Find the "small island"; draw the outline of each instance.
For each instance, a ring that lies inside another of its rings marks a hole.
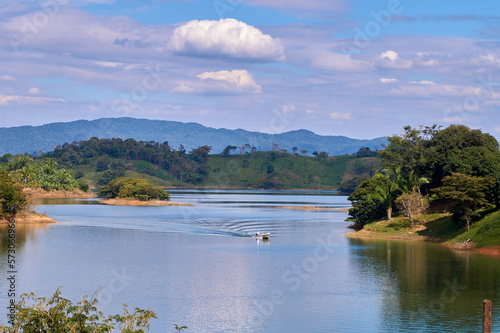
[[[98,193],[99,197],[106,198],[99,201],[100,204],[127,206],[193,206],[195,205],[184,203],[178,203],[170,202],[170,195],[162,188],[150,184],[147,180],[141,178],[121,177],[111,181],[108,185],[103,186]]]

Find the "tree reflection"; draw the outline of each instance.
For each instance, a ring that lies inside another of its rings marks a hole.
[[[380,331],[394,331],[435,330],[445,332],[476,332],[481,330],[482,302],[484,298],[491,299],[498,310],[500,303],[500,258],[489,257],[474,253],[453,251],[439,244],[413,241],[375,240],[352,238],[349,240],[354,273],[362,276],[361,281],[367,280],[378,288]],[[497,324],[500,318],[497,311]]]

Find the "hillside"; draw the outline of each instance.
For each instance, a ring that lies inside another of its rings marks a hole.
[[[14,155],[41,151],[46,152],[52,151],[59,145],[76,141],[88,140],[92,137],[103,138],[119,138],[126,139],[131,138],[141,141],[147,141],[168,142],[171,147],[178,148],[182,143],[187,151],[203,145],[207,145],[212,147],[211,153],[216,154],[221,153],[226,146],[231,145],[239,147],[245,143],[262,151],[272,150],[274,142],[290,152],[294,146],[301,150],[305,150],[310,154],[314,151],[324,151],[329,152],[330,156],[355,153],[363,146],[368,147],[373,150],[381,148],[381,144],[386,142],[386,138],[378,138],[370,140],[361,140],[340,136],[322,136],[307,130],[298,130],[274,135],[256,132],[252,132],[240,129],[235,130],[210,128],[196,123],[186,123],[171,121],[125,118],[103,118],[91,121],[81,120],[64,123],[53,123],[40,126],[26,126],[6,128],[0,128],[0,156],[9,153]]]
[[[228,151],[222,154],[210,154],[210,146],[201,146],[190,151],[173,149],[168,144],[151,141],[137,141],[133,139],[93,139],[64,145],[53,151],[35,158],[41,162],[50,160],[60,166],[73,171],[77,179],[93,186],[103,186],[113,179],[124,176],[145,178],[154,184],[167,187],[176,186],[186,186],[246,188],[270,188],[279,189],[302,188],[337,188],[343,183],[370,178],[379,168],[379,159],[376,153],[366,148],[362,149],[356,154],[335,156],[329,156],[324,151],[315,156],[303,156],[297,153],[290,153],[282,151],[261,152],[253,150],[247,153],[235,154]],[[28,158],[19,154],[11,160],[2,156],[0,162],[15,166],[22,166],[22,160]]]

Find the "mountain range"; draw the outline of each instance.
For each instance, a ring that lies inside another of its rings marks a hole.
[[[326,151],[331,155],[339,155],[355,153],[362,147],[368,147],[373,150],[382,148],[382,144],[387,142],[387,138],[383,137],[367,140],[354,139],[343,136],[325,136],[316,134],[308,130],[296,130],[278,134],[269,134],[257,132],[252,132],[241,129],[232,130],[207,127],[197,123],[185,123],[173,121],[141,119],[123,117],[121,118],[103,118],[91,121],[85,120],[52,123],[39,126],[27,126],[0,128],[0,156],[7,153],[18,154],[53,151],[56,146],[77,141],[87,140],[92,137],[103,138],[120,138],[124,139],[133,138],[139,141],[145,141],[168,142],[171,147],[176,149],[182,144],[187,151],[205,145],[212,146],[212,153],[221,153],[226,146],[230,145],[239,147],[246,144],[263,151],[267,151],[277,147],[286,149],[291,152],[293,146],[301,150],[305,150],[310,154],[315,151]]]

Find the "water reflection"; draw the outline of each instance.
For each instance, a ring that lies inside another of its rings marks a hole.
[[[408,242],[408,241],[354,239],[349,239],[352,256],[352,264],[362,279],[374,282],[379,296],[381,324],[380,331],[398,332],[417,330],[449,332],[479,332],[482,324],[482,302],[486,297],[498,306],[500,302],[500,259],[467,252],[456,252],[440,245],[420,242]]]
[[[15,230],[16,230],[15,236],[16,242],[16,250],[21,249],[24,245],[28,239],[32,241],[36,230],[43,230],[51,226],[47,224],[16,224]],[[7,253],[8,249],[9,240],[8,235],[8,224],[0,224],[0,255]]]

